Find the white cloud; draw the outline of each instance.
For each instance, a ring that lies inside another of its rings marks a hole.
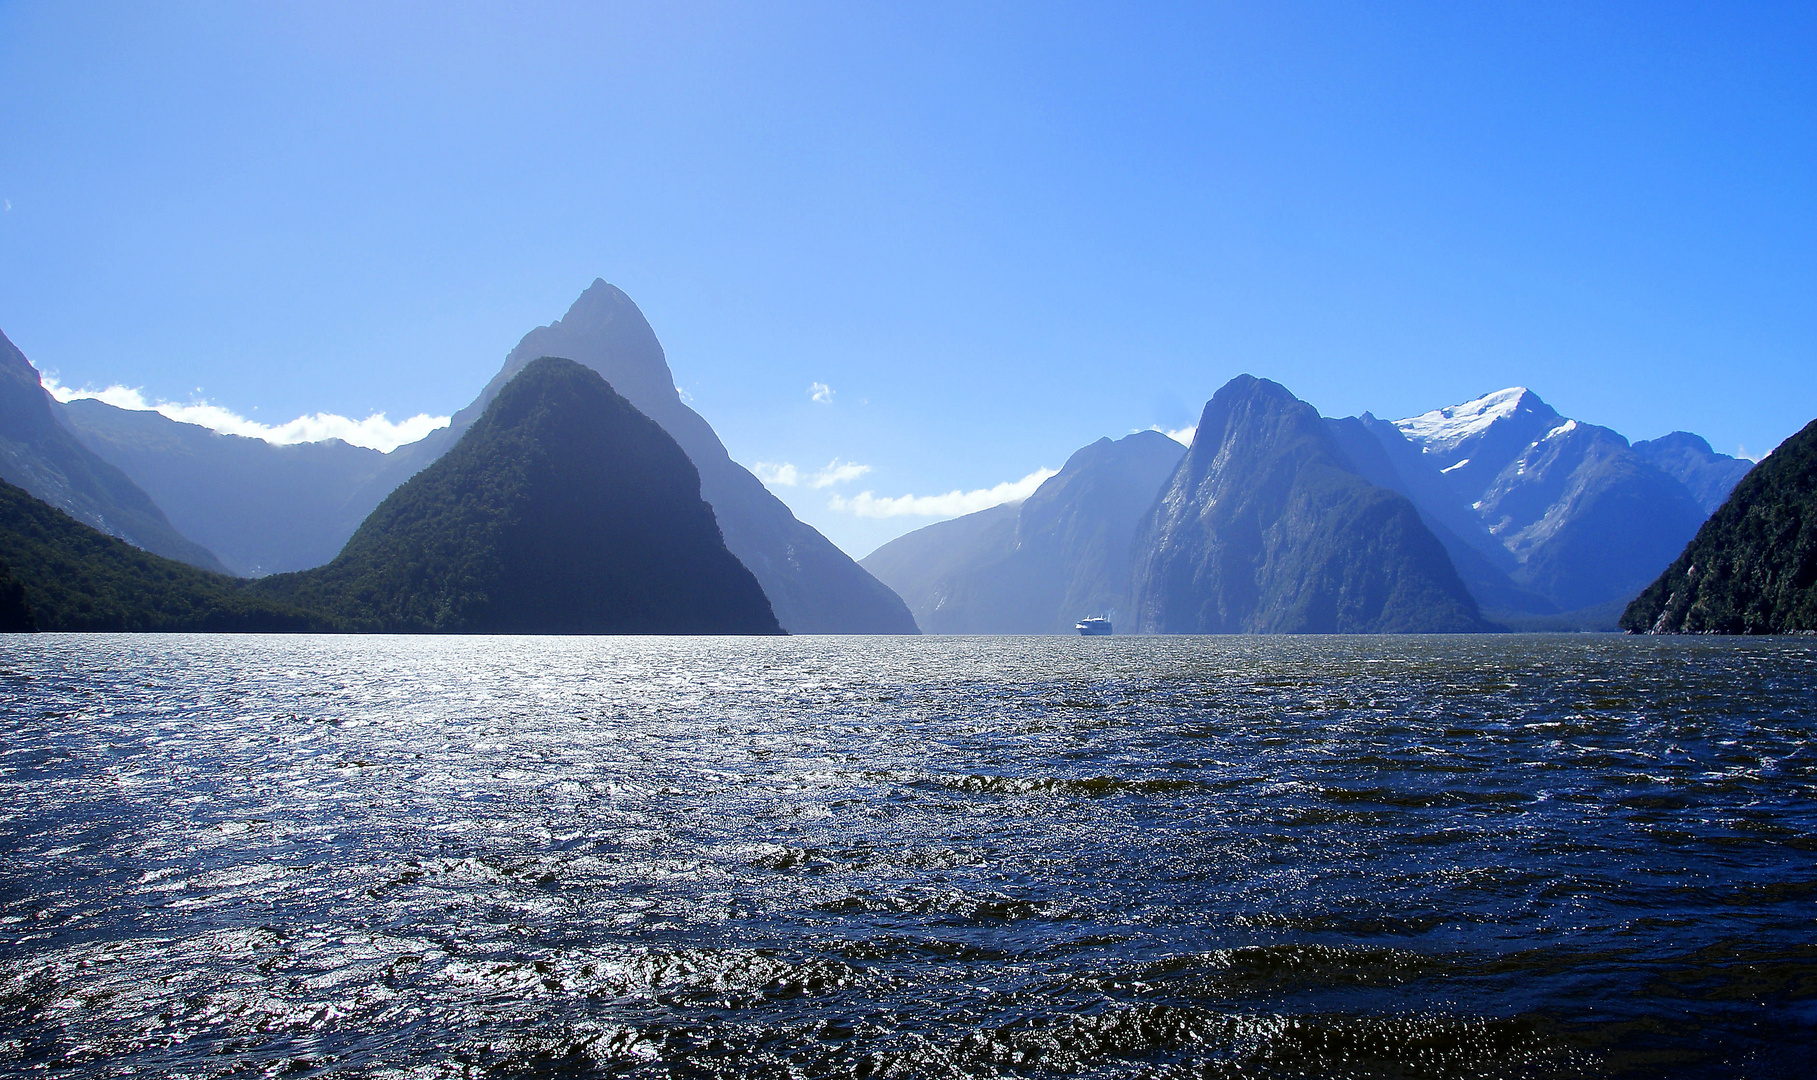
[[[419,414],[394,424],[382,413],[374,413],[360,421],[326,412],[303,416],[274,426],[247,419],[226,408],[201,400],[184,403],[148,401],[139,389],[116,385],[101,390],[64,388],[52,375],[43,376],[44,387],[58,400],[96,399],[113,406],[136,411],[155,411],[175,421],[198,425],[222,433],[262,439],[278,446],[336,438],[357,445],[386,452],[419,439],[451,422],[449,417]]]
[[[862,517],[881,518],[900,516],[955,517],[976,512],[994,506],[1027,498],[1047,479],[1057,474],[1058,470],[1042,468],[1018,480],[1001,483],[991,488],[968,491],[955,490],[942,495],[920,496],[878,497],[868,490],[849,499],[835,494],[828,505],[830,509]]]
[[[817,489],[856,479],[871,472],[871,466],[847,462],[840,462],[836,457],[828,466],[814,474],[810,481],[810,486]]]
[[[804,483],[811,488],[819,489],[856,479],[872,471],[870,466],[848,462],[842,462],[836,457],[824,468],[809,474],[804,474],[791,463],[754,462],[751,471],[766,484],[794,487]]]
[[[1190,447],[1196,432],[1196,425],[1173,430],[1163,428],[1158,425],[1151,425],[1150,430],[1158,431],[1183,445]]]
[[[765,462],[756,462],[751,465],[751,470],[765,485],[796,486],[800,480],[799,470],[791,463],[776,464]]]
[[[808,389],[812,401],[824,404],[832,404],[835,392],[829,385],[819,382],[813,382]]]

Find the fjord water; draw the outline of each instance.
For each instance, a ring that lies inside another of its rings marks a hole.
[[[0,642],[0,1071],[90,1074],[820,1076],[1799,1076],[1809,1072],[1817,1029],[1817,770],[1810,742],[1817,705],[1817,641],[1589,637],[712,639],[35,636]]]

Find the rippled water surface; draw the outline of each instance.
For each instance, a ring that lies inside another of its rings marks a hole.
[[[468,1076],[1810,1076],[1817,1058],[1817,767],[1810,744],[1817,703],[1817,642],[1605,638],[612,639],[37,636],[0,641],[0,1073]]]

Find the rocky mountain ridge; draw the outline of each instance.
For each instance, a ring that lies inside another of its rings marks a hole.
[[[1155,633],[1387,633],[1466,632],[1490,629],[1436,536],[1425,526],[1410,499],[1360,477],[1316,410],[1271,381],[1239,375],[1208,401],[1190,447],[1137,531],[1133,599],[1135,631]]]
[[[732,460],[709,424],[680,400],[661,344],[636,304],[618,288],[597,279],[559,320],[527,333],[472,404],[454,414],[451,425],[387,454],[331,442],[279,448],[182,424],[153,413],[136,413],[89,401],[64,405],[65,425],[91,449],[159,495],[192,535],[202,535],[228,554],[232,570],[247,574],[297,570],[328,563],[387,495],[453,447],[505,385],[526,365],[544,354],[567,357],[595,370],[638,409],[661,425],[692,459],[728,547],[758,577],[784,627],[795,633],[916,633],[915,621],[902,601],[812,527],[801,522],[747,470]]]
[[[1528,389],[1517,387],[1394,423],[1367,414],[1321,421],[1334,446],[1325,448],[1328,463],[1409,501],[1488,622],[1534,629],[1614,629],[1623,604],[1672,557],[1701,519],[1702,500],[1726,491],[1752,464],[1714,453],[1702,439],[1682,432],[1630,446],[1617,432],[1563,417]],[[1067,632],[1074,617],[1102,613],[1088,604],[1034,621],[1020,617],[1019,599],[1033,591],[1024,570],[1008,555],[1032,540],[1037,519],[1019,504],[996,507],[909,533],[867,556],[863,563],[905,597],[930,632]],[[1125,503],[1158,502],[1164,491],[1151,481],[1134,482]],[[1062,559],[1042,572],[1051,584],[1081,571],[1083,563]],[[1135,629],[1136,619],[1118,618],[1119,630]]]

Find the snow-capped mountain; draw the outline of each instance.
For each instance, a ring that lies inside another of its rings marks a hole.
[[[1618,601],[1637,592],[1677,556],[1705,518],[1708,493],[1692,491],[1685,479],[1660,467],[1611,429],[1564,417],[1525,387],[1511,387],[1465,402],[1393,422],[1396,439],[1380,423],[1370,427],[1404,471],[1416,474],[1403,488],[1428,517],[1453,522],[1452,533],[1507,570],[1511,582],[1562,612]],[[1472,514],[1480,529],[1454,527],[1461,513]],[[1737,473],[1717,462],[1699,475]],[[1418,451],[1417,457],[1405,453],[1407,443]]]

